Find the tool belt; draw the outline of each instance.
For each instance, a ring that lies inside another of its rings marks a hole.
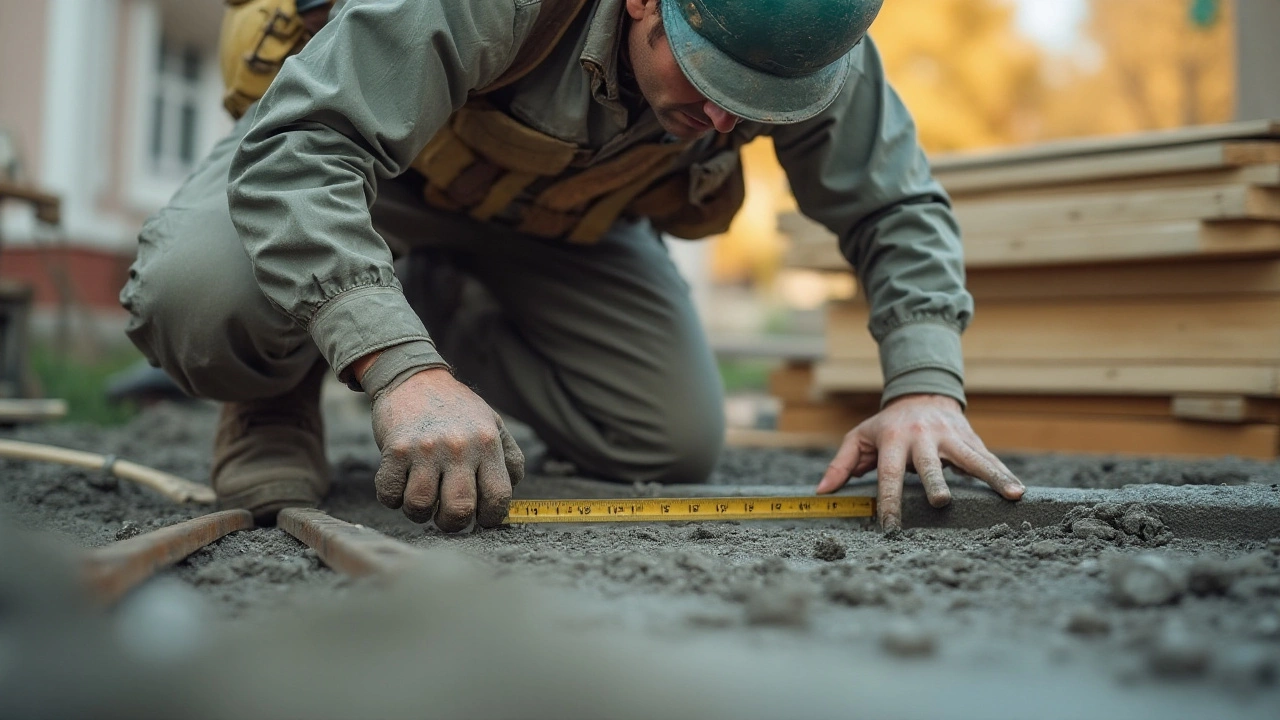
[[[738,147],[731,135],[718,136],[711,158],[694,162],[687,157],[690,143],[641,143],[606,161],[594,162],[592,152],[529,127],[487,102],[484,96],[523,77],[548,55],[588,0],[544,0],[530,35],[511,66],[497,81],[475,92],[426,145],[410,167],[425,177],[424,200],[430,207],[515,226],[520,232],[578,243],[595,243],[620,217],[648,217],[658,230],[692,240],[724,232],[743,202],[745,191]],[[263,95],[286,59],[300,51],[310,37],[297,12],[296,0],[227,0],[221,40],[221,62],[226,88],[223,105],[237,119]]]

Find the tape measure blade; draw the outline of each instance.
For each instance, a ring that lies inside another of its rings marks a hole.
[[[849,496],[774,496],[770,497],[725,497],[529,500],[512,500],[506,524],[613,522],[649,522],[711,520],[823,519],[870,517],[874,516],[874,502],[872,498]]]

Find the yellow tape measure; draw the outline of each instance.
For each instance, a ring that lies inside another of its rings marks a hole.
[[[874,499],[867,497],[839,496],[764,496],[756,497],[638,498],[630,499],[512,500],[505,524],[611,522],[650,522],[704,520],[764,520],[874,517]]]

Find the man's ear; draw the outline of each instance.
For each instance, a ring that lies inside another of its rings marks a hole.
[[[656,5],[655,0],[626,0],[626,11],[633,21],[639,21],[643,19],[647,8],[651,5]]]

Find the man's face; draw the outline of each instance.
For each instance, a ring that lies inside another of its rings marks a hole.
[[[666,131],[682,139],[693,139],[713,130],[723,133],[731,131],[740,119],[707,99],[688,81],[676,62],[665,33],[661,30],[658,0],[626,0],[626,9],[632,20],[628,32],[628,45],[632,69],[641,92]]]

